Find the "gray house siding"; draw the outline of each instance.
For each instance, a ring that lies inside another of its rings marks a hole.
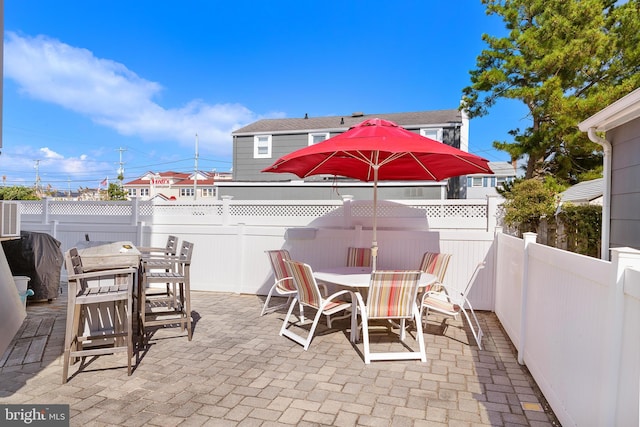
[[[272,134],[272,156],[268,158],[254,158],[254,136],[234,136],[233,181],[285,181],[301,179],[292,174],[282,173],[265,173],[259,172],[274,163],[277,159],[289,153],[308,145],[308,133],[299,133],[295,134]],[[460,148],[460,127],[455,127],[443,128],[442,138],[444,144]],[[451,178],[448,184],[448,198],[465,198],[463,182],[463,178]],[[307,181],[322,181],[326,179],[321,176],[312,176],[305,179]],[[332,137],[339,134],[339,132],[330,132],[329,136]],[[408,129],[413,132],[419,133],[419,129]]]
[[[258,188],[249,189],[251,183],[270,182],[268,183],[298,181],[301,179],[293,174],[265,173],[259,172],[271,165],[279,158],[289,153],[308,146],[309,133],[329,133],[329,137],[335,136],[366,119],[378,117],[392,121],[412,132],[419,133],[422,128],[441,129],[441,139],[443,143],[461,149],[462,129],[468,127],[468,119],[459,110],[436,110],[430,111],[403,113],[375,114],[368,115],[359,113],[347,116],[306,117],[302,118],[268,119],[259,120],[233,132],[233,181],[242,185],[218,189],[220,196],[229,195],[239,198],[251,198],[266,192]],[[441,183],[436,190],[428,184],[422,191],[417,188],[423,186],[418,183],[414,185],[405,184],[404,189],[397,189],[393,195],[389,194],[388,198],[392,199],[397,198],[402,199],[411,198],[416,194],[424,194],[424,198],[442,198]],[[448,179],[446,186],[446,198],[466,198],[466,180],[462,177]],[[271,156],[267,158],[254,158],[254,139],[255,135],[271,135]],[[298,196],[299,190],[283,185],[282,189],[274,192],[281,192],[295,198],[313,198],[308,194],[319,194],[321,190],[310,190]],[[327,182],[330,189],[329,176],[312,176],[305,179],[306,182]],[[394,197],[399,193],[405,193],[404,197]],[[354,192],[360,191],[359,187]]]
[[[296,179],[300,179],[292,174],[266,173],[262,173],[261,170],[271,165],[279,158],[291,152],[308,145],[307,138],[307,134],[276,134],[272,136],[272,156],[269,158],[254,158],[254,136],[235,136],[234,139],[233,179],[237,181],[279,181]]]
[[[611,174],[611,212],[610,247],[632,247],[640,250],[640,119],[635,119],[623,125],[613,129],[607,133],[607,139],[612,143]]]

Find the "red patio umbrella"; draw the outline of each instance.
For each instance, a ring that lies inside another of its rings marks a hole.
[[[439,181],[455,176],[478,173],[493,174],[488,165],[488,160],[409,131],[390,121],[379,119],[370,119],[362,122],[343,133],[316,144],[297,150],[282,157],[261,172],[292,173],[302,178],[314,175],[328,174],[352,178],[374,183],[373,204],[373,240],[372,244],[373,268],[376,269],[377,245],[377,183],[381,180],[418,180]]]

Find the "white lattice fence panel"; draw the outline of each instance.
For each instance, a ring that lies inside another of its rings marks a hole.
[[[43,211],[43,204],[39,201],[20,201],[20,211],[21,215],[41,215]]]
[[[286,204],[278,205],[262,205],[248,204],[244,205],[230,205],[230,216],[235,217],[302,217],[306,218],[313,217],[313,218],[329,214],[338,208],[335,206],[325,206],[316,204],[304,205],[290,205]]]
[[[80,202],[70,203],[66,202],[62,203],[57,203],[55,202],[49,203],[49,213],[52,215],[63,215],[106,216],[132,216],[132,208],[130,203],[117,203],[111,202],[107,203],[93,202]]]

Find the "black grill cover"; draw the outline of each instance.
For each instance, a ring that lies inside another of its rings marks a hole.
[[[21,231],[21,239],[8,240],[1,242],[13,276],[27,276],[31,279],[28,284],[28,288],[34,291],[34,295],[29,299],[38,300],[49,300],[57,298],[59,293],[61,269],[64,259],[60,246],[60,242],[48,234],[28,231]]]

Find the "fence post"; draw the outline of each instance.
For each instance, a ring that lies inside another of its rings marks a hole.
[[[139,220],[139,198],[137,197],[133,197],[131,201],[131,209],[132,213],[131,218],[131,225],[137,225]]]
[[[524,356],[526,337],[527,322],[528,320],[527,311],[528,289],[528,267],[529,259],[528,248],[529,244],[536,242],[537,234],[530,232],[523,233],[524,254],[523,265],[523,274],[521,294],[521,307],[520,330],[520,337],[518,349],[518,355],[517,360],[520,365],[524,365]]]
[[[46,197],[42,199],[43,207],[42,216],[43,214],[42,220],[42,224],[48,224],[49,222],[49,208],[50,210],[49,204],[49,200],[51,200],[47,197]]]
[[[342,195],[343,207],[343,228],[350,228],[353,222],[352,219],[352,202],[355,196],[349,195]]]
[[[237,257],[238,261],[237,271],[239,272],[238,277],[238,282],[235,293],[240,294],[244,291],[245,287],[245,270],[250,267],[245,264],[246,256],[245,258],[246,249],[245,251],[246,241],[246,225],[243,223],[239,223],[237,230],[239,242],[238,248],[239,252]]]
[[[640,269],[640,251],[627,247],[611,248],[612,277],[607,309],[609,316],[607,329],[608,333],[608,343],[601,348],[606,352],[603,356],[603,361],[605,368],[605,383],[602,389],[603,402],[602,409],[603,419],[598,425],[617,425],[616,414],[616,403],[618,399],[618,387],[620,379],[620,360],[622,353],[624,317],[624,277],[626,268]]]
[[[230,202],[233,197],[234,196],[227,195],[223,195],[222,197],[221,195],[222,201],[222,225],[229,225],[231,216],[230,213]]]
[[[490,232],[493,230],[495,230],[498,225],[498,209],[500,197],[493,195],[487,195],[487,226],[486,231]]]
[[[51,226],[51,234],[53,238],[57,239],[57,232],[58,222],[57,220],[53,220]]]

